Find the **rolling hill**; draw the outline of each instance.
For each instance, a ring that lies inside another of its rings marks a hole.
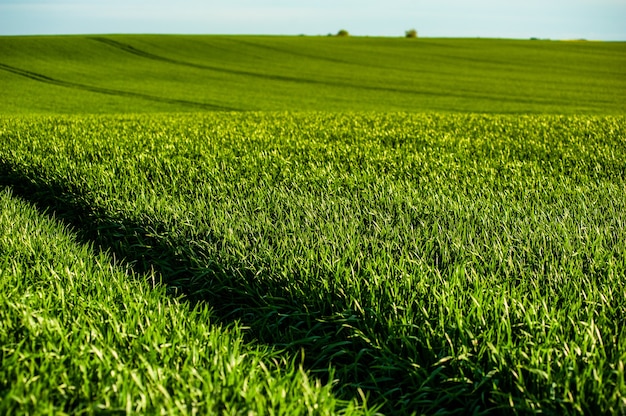
[[[626,42],[568,42],[480,39],[433,39],[254,36],[112,35],[97,36],[56,36],[0,37],[0,82],[3,94],[0,113],[9,114],[37,113],[94,113],[220,111],[321,111],[435,111],[501,113],[617,114],[626,111]]]

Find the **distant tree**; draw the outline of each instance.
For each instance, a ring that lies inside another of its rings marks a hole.
[[[412,29],[405,31],[405,37],[408,38],[416,38],[418,37],[418,33],[415,29]]]
[[[347,30],[343,29],[342,29],[340,30],[339,30],[336,36],[341,37],[347,37],[349,36],[349,32]]]

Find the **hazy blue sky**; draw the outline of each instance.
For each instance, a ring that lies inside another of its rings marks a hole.
[[[120,33],[199,33],[222,34],[294,34],[322,35],[344,29],[355,35],[386,36],[401,36],[406,29],[416,28],[421,36],[438,37],[482,37],[576,39],[626,40],[626,0],[381,0],[114,0],[0,0],[0,35],[31,34]]]

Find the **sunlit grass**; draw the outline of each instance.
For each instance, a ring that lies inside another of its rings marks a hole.
[[[118,371],[130,372],[117,388],[138,396],[130,374],[136,366],[158,366],[180,386],[180,403],[192,403],[196,395],[177,378],[186,352],[158,347],[176,333],[182,346],[204,339],[198,360],[213,360],[202,377],[217,377],[235,392],[248,377],[269,402],[234,401],[234,406],[274,405],[267,378],[285,381],[290,395],[321,379],[309,399],[336,411],[348,404],[330,397],[327,384],[335,378],[334,395],[357,402],[366,394],[386,412],[480,412],[617,413],[626,407],[624,364],[626,360],[626,245],[625,121],[623,117],[561,116],[490,116],[470,115],[225,113],[193,115],[3,118],[0,125],[1,180],[15,193],[59,217],[86,246],[80,249],[82,286],[68,288],[65,299],[83,292],[120,290],[120,303],[106,294],[90,316],[87,300],[74,309],[59,297],[61,290],[41,291],[40,298],[57,300],[29,307],[54,316],[79,315],[70,339],[92,340],[111,310],[123,310],[137,298],[143,303],[128,315],[144,327],[135,336],[117,339],[128,329],[114,331],[106,348],[130,354]],[[42,284],[21,277],[28,263],[3,254],[5,278],[22,280],[22,292],[34,291],[38,284],[57,285],[54,275],[67,269],[63,263],[41,276]],[[55,256],[37,245],[32,251],[37,267],[47,267],[53,257],[70,262],[72,255]],[[113,353],[96,345],[105,357],[90,370],[99,375],[118,361]],[[4,233],[4,246],[9,247],[31,234],[23,229]],[[219,364],[241,356],[243,369],[228,383],[231,371]],[[5,387],[13,384],[29,367],[15,366],[8,374],[3,366]],[[88,342],[71,341],[67,351],[89,351]],[[87,252],[89,244],[108,252],[106,260]],[[4,352],[3,363],[20,357],[15,347]],[[29,383],[42,391],[52,387],[41,378]],[[144,280],[162,282],[163,288],[149,291]],[[111,403],[128,403],[112,392]],[[167,300],[164,291],[187,300]],[[60,363],[50,359],[40,365],[55,367]],[[112,254],[121,265],[109,266]],[[76,403],[88,396],[76,394]]]
[[[348,403],[339,402],[331,395],[331,386],[309,376],[290,358],[265,347],[244,342],[240,325],[215,325],[207,304],[193,306],[165,294],[163,287],[153,287],[156,275],[138,275],[105,253],[95,253],[89,245],[77,242],[68,229],[12,195],[8,190],[0,192],[0,354],[1,359],[0,376],[0,411],[5,414],[89,414],[109,412],[152,414],[266,413],[281,414],[332,413],[356,408]]]

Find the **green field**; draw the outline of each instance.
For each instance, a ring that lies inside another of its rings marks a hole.
[[[559,42],[498,40],[200,36],[0,37],[0,124],[0,412],[8,414],[92,414],[96,413],[235,414],[623,414],[626,410],[626,56],[624,43]]]
[[[626,110],[626,42],[569,42],[469,39],[418,39],[306,37],[194,36],[119,36],[0,37],[0,82],[4,88],[0,113],[70,113],[169,112],[209,110],[278,111],[428,111],[498,113],[623,114]]]

